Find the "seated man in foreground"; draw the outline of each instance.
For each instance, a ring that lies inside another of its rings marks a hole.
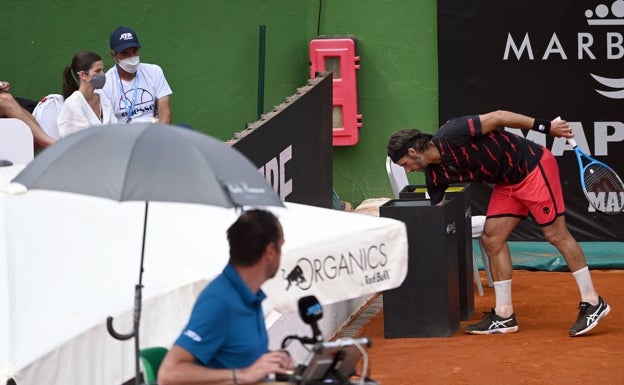
[[[198,384],[257,384],[272,373],[284,373],[295,366],[287,351],[268,352],[268,337],[261,305],[266,296],[260,288],[263,283],[275,275],[280,265],[281,249],[284,242],[283,231],[278,219],[270,212],[262,210],[251,210],[242,214],[227,232],[230,251],[229,263],[220,275],[205,288],[197,299],[188,324],[164,359],[158,374],[159,385]]]

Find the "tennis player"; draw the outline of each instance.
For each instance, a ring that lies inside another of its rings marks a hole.
[[[484,114],[460,117],[447,121],[434,136],[415,129],[406,129],[395,132],[388,141],[387,152],[392,161],[409,172],[418,171],[424,172],[431,204],[443,204],[445,197],[445,191],[450,184],[471,182],[490,183],[495,185],[490,199],[482,239],[489,258],[496,299],[495,308],[486,314],[480,322],[465,327],[465,333],[478,334],[512,333],[519,331],[512,303],[512,262],[507,240],[513,230],[523,218],[531,215],[540,226],[546,240],[556,247],[563,256],[577,283],[581,297],[577,320],[569,330],[569,336],[579,336],[593,329],[610,311],[610,307],[595,290],[583,251],[568,230],[565,220],[565,207],[556,159],[548,149],[532,141],[505,131],[504,127],[534,130],[557,137],[573,138],[572,130],[566,121],[558,119],[552,121],[537,119],[507,111],[496,111]]]

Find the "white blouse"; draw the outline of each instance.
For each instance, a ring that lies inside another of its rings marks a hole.
[[[94,90],[100,97],[100,105],[102,113],[102,120],[97,116],[84,97],[81,92],[77,90],[64,101],[62,108],[57,118],[57,122],[60,136],[62,138],[74,133],[95,125],[100,125],[113,124],[117,123],[117,119],[114,114],[111,103],[100,90]]]

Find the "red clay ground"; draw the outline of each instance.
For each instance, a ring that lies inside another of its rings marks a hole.
[[[485,294],[482,298],[475,292],[475,311],[472,321],[462,322],[457,333],[447,338],[420,338],[384,339],[382,310],[359,331],[358,336],[368,336],[373,340],[369,352],[370,376],[384,385],[444,384],[465,385],[506,384],[590,385],[594,384],[611,385],[624,384],[624,328],[622,324],[624,309],[624,270],[592,270],[594,285],[611,307],[611,312],[598,326],[586,335],[574,338],[568,337],[567,331],[578,315],[579,293],[571,273],[532,271],[513,271],[513,295],[514,307],[520,330],[514,334],[484,336],[464,334],[463,327],[480,319],[483,313],[494,306],[494,291],[488,287],[481,271]]]

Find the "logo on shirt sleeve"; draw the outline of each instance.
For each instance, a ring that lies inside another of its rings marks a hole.
[[[187,330],[183,332],[183,336],[184,335],[193,340],[197,342],[199,342],[201,341],[201,337],[195,332],[191,330]]]

